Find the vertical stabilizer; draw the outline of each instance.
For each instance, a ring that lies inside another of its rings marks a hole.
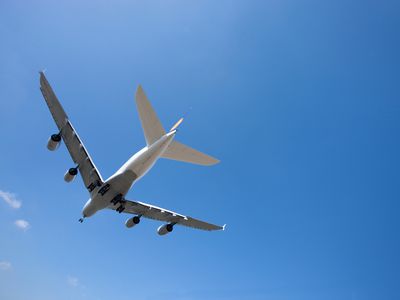
[[[152,144],[165,134],[165,131],[151,104],[147,98],[144,91],[139,84],[136,94],[136,103],[141,123],[144,133],[147,145],[151,145]]]

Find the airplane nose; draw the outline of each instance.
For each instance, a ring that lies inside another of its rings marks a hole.
[[[85,205],[82,211],[82,215],[86,216],[84,217],[89,217],[93,215],[96,211],[91,202],[91,199],[89,199]]]

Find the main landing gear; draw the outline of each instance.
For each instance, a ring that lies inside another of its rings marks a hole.
[[[122,194],[119,194],[115,196],[110,202],[114,205],[118,204],[118,203],[122,202],[123,198]]]
[[[121,213],[125,210],[125,206],[122,204],[115,210],[119,213]]]
[[[118,213],[122,213],[125,209],[125,202],[123,198],[122,194],[119,194],[116,196],[110,201],[114,206],[120,203],[120,204],[116,209],[116,210]]]
[[[107,193],[110,188],[110,184],[106,183],[108,184],[106,184],[102,187],[100,189],[98,192],[100,194],[102,195],[100,196],[103,196]]]

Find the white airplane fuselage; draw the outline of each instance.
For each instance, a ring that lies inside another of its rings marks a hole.
[[[60,102],[43,72],[40,72],[40,89],[57,127],[58,131],[52,134],[47,141],[47,149],[54,152],[62,143],[66,146],[74,165],[68,169],[64,175],[65,182],[72,182],[79,173],[85,187],[90,195],[81,212],[82,216],[78,221],[82,223],[86,217],[91,217],[101,210],[105,209],[119,213],[125,213],[130,215],[125,224],[126,228],[131,228],[138,224],[142,218],[151,219],[165,223],[157,228],[157,232],[160,236],[171,232],[175,225],[179,225],[208,231],[223,230],[225,226],[220,226],[187,216],[161,207],[131,199],[127,199],[127,195],[132,186],[151,169],[159,158],[206,166],[216,165],[220,160],[175,140],[176,130],[184,120],[182,116],[167,132],[165,129],[140,84],[135,92],[135,102],[144,136],[146,141],[146,146],[131,157],[112,176],[105,180],[97,168]]]
[[[164,135],[157,141],[152,144],[145,147],[132,156],[118,171],[105,181],[103,185],[93,191],[90,198],[84,206],[82,211],[83,217],[90,217],[100,210],[108,207],[114,198],[119,195],[123,198],[135,182],[146,174],[154,165],[157,160],[169,146],[175,136],[176,130],[169,132]]]

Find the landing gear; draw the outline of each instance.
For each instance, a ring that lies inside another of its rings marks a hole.
[[[113,198],[110,202],[114,205],[118,204],[118,203],[122,202],[123,197],[122,194],[119,194]]]
[[[125,210],[125,206],[122,204],[115,210],[119,213],[121,213]]]
[[[108,184],[106,184],[101,188],[100,189],[98,192],[100,194],[102,195],[100,196],[104,196],[110,188],[110,184],[106,183]]]
[[[86,216],[84,213],[83,216],[78,220],[80,223],[84,223],[83,222],[86,217]]]
[[[111,203],[115,206],[116,205],[119,203],[120,204],[116,209],[116,210],[118,213],[122,213],[125,209],[125,205],[126,201],[125,202],[122,194],[119,194],[115,196],[110,202]]]

